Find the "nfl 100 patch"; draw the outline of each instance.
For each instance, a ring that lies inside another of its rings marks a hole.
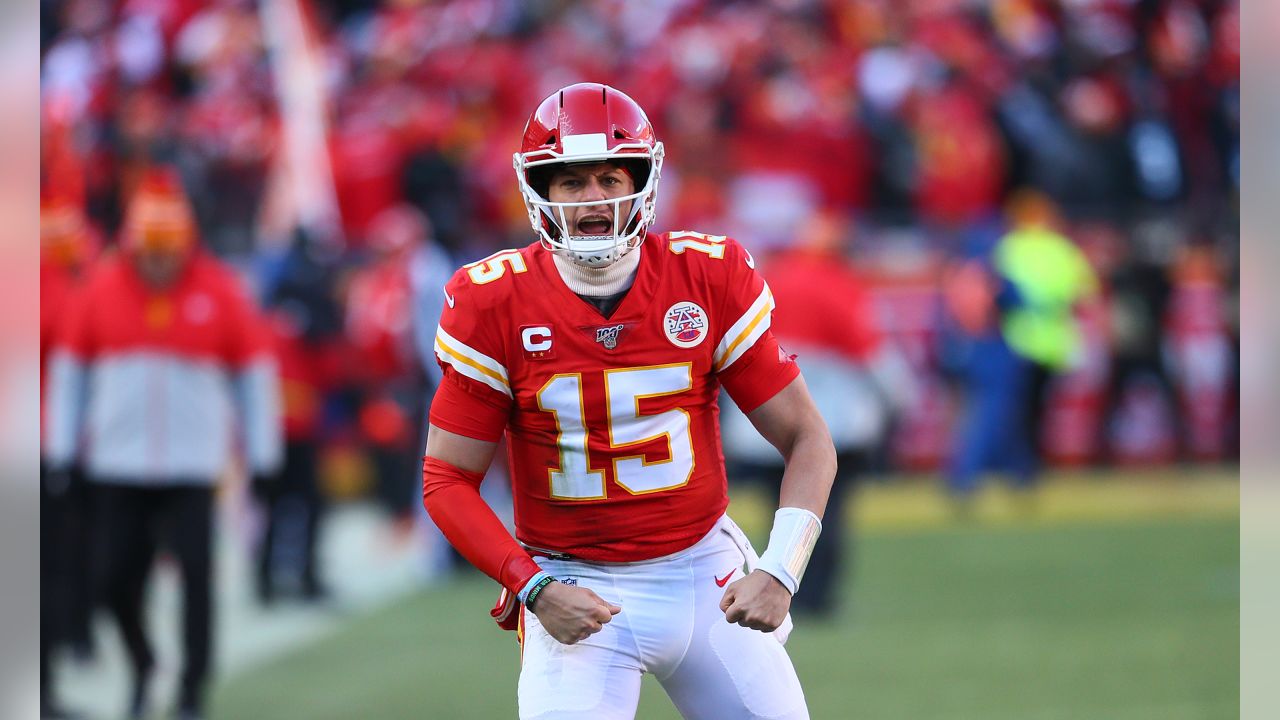
[[[617,347],[621,332],[625,328],[624,323],[615,325],[595,328],[595,341],[604,347],[609,350],[613,350]]]

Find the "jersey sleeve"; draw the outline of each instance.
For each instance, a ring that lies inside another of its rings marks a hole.
[[[231,374],[234,401],[238,417],[237,427],[241,447],[248,470],[257,475],[267,475],[276,472],[284,461],[284,432],[279,360],[276,354],[267,319],[243,280],[233,270],[210,259],[201,259],[216,284],[220,306],[218,310],[223,338],[223,360]]]
[[[513,400],[506,362],[507,352],[502,340],[501,288],[475,285],[464,269],[457,272],[444,288],[445,301],[434,343],[436,359],[443,372],[443,380],[432,404],[430,415],[431,423],[445,430],[476,439],[494,441],[502,434]]]
[[[93,359],[98,349],[97,335],[94,324],[94,309],[104,304],[102,298],[110,298],[104,279],[105,272],[99,271],[87,279],[84,285],[74,287],[69,291],[65,300],[62,317],[54,320],[52,350],[56,352],[68,353],[82,363]]]
[[[722,321],[717,330],[717,343],[713,356],[713,367],[726,391],[744,413],[749,413],[771,398],[793,381],[800,373],[793,357],[783,350],[771,330],[772,313],[775,307],[773,295],[763,277],[756,271],[753,257],[734,240],[725,240],[725,248],[721,292],[723,301],[719,315]]]

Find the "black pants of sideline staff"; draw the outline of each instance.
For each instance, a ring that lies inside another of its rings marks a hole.
[[[42,466],[40,500],[40,577],[41,581],[40,650],[40,683],[41,717],[56,717],[62,714],[56,695],[57,686],[52,659],[55,649],[62,645],[69,645],[79,653],[91,652],[90,629],[91,599],[88,552],[90,547],[89,526],[89,498],[82,475],[76,472],[50,473]]]
[[[102,555],[97,564],[99,597],[118,623],[132,666],[134,681],[130,703],[130,714],[138,716],[145,714],[144,705],[150,676],[155,664],[155,654],[146,632],[144,601],[147,581],[158,550],[162,547],[176,557],[180,570],[183,599],[183,638],[184,658],[179,701],[181,710],[200,712],[210,667],[212,614],[212,551],[213,487],[203,484],[134,485],[100,480],[96,482],[98,547]]]
[[[324,496],[319,486],[317,442],[309,440],[291,440],[286,443],[284,464],[276,477],[254,477],[253,492],[266,507],[266,526],[258,554],[257,589],[260,601],[265,605],[274,601],[283,583],[296,579],[304,599],[321,600],[326,593],[317,561],[317,541],[322,517],[326,509]]]

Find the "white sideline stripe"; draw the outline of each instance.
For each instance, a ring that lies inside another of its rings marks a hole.
[[[744,313],[728,330],[718,344],[713,357],[713,366],[717,372],[726,369],[750,349],[769,328],[771,323],[771,313],[774,307],[772,293],[766,284],[758,297]]]

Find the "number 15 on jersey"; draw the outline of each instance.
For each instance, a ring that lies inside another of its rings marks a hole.
[[[617,484],[633,495],[665,491],[686,485],[693,473],[694,461],[688,411],[678,408],[653,413],[641,411],[641,400],[678,394],[692,389],[692,366],[688,362],[667,365],[606,370],[600,373],[573,373],[553,375],[537,393],[539,409],[554,416],[557,429],[556,443],[559,449],[558,467],[549,471],[551,498],[563,500],[583,500],[602,499],[607,495],[605,472],[591,468],[583,382],[603,382],[607,411],[607,441]],[[665,459],[646,460],[643,446],[660,439],[665,439],[667,450]]]

